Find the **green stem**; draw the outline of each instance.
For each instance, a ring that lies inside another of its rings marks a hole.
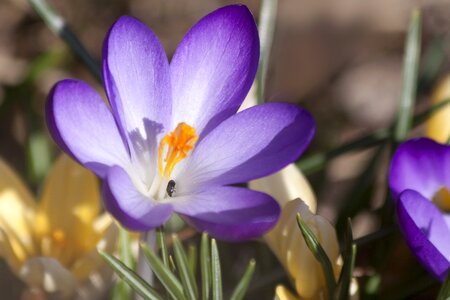
[[[58,14],[45,0],[28,0],[30,4],[51,31],[65,42],[87,66],[94,77],[101,82],[102,78],[101,71],[99,65],[93,57],[89,53],[76,36],[68,27],[63,17]]]

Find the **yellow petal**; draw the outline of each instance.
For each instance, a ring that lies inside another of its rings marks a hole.
[[[95,248],[98,241],[99,237],[93,228],[93,223],[100,210],[100,195],[98,181],[94,174],[79,165],[66,155],[62,155],[57,159],[46,180],[38,210],[38,215],[36,227],[36,232],[41,240],[49,239],[50,244],[51,254],[56,255],[61,262],[66,265],[75,257],[79,257]],[[55,244],[60,246],[55,248]]]
[[[276,287],[276,294],[274,300],[298,300],[300,299],[296,297],[283,286],[280,285]]]
[[[23,249],[20,253],[18,250],[14,251],[11,243],[8,237],[5,232],[5,231],[0,228],[0,256],[4,258],[14,273],[18,274],[21,266],[24,260]]]
[[[269,194],[279,203],[282,208],[290,203],[292,199],[300,198],[308,205],[314,213],[316,209],[316,199],[308,181],[300,171],[294,164],[291,164],[286,167],[275,174],[249,182],[249,187],[254,190],[260,191]],[[267,234],[266,233],[265,239],[269,246],[273,249],[272,245],[281,245],[281,247],[277,247],[278,251],[285,254],[286,248],[286,244],[288,241],[285,237],[287,233],[285,231],[286,227],[282,222],[286,222],[290,224],[295,221],[297,210],[286,210],[280,220],[278,225]],[[284,264],[286,263],[280,257],[281,262]]]
[[[14,171],[2,160],[0,160],[0,227],[8,237],[11,244],[12,249],[17,257],[22,261],[29,255],[33,255],[35,251],[32,234],[30,227],[31,221],[34,217],[36,208],[36,204],[28,189]]]
[[[249,182],[249,187],[254,190],[260,191],[268,194],[275,198],[282,207],[291,200],[298,198],[302,199],[309,207],[312,212],[316,212],[316,198],[308,181],[300,171],[293,163],[283,169],[269,176],[265,177]]]
[[[441,143],[445,143],[450,135],[450,105],[447,106],[434,113],[432,117],[428,121],[426,124],[426,135],[431,138]],[[439,82],[432,95],[431,100],[432,103],[435,104],[450,98],[450,75],[448,75]]]
[[[98,232],[102,239],[98,242],[97,247],[92,250],[76,260],[71,269],[72,273],[76,276],[76,278],[80,281],[86,280],[88,277],[105,264],[104,261],[98,253],[98,249],[104,251],[108,253],[112,253],[115,250],[117,242],[117,236],[118,232],[116,224],[112,220],[112,218],[108,215],[105,214],[97,220],[102,224],[96,229],[99,229],[109,223],[108,227],[100,229],[103,231]]]
[[[321,267],[307,246],[297,224],[295,217],[298,211],[306,223],[314,233],[332,262],[334,272],[336,277],[339,275],[341,267],[338,263],[339,261],[339,247],[335,230],[331,224],[321,216],[314,215],[303,201],[296,199],[289,202],[283,207],[279,223],[275,227],[270,233],[266,235],[266,239],[272,250],[287,270],[294,282],[297,292],[301,299],[326,299],[326,284],[324,275]]]

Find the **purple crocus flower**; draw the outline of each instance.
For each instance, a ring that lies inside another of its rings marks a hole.
[[[58,145],[78,161],[104,180],[104,207],[121,223],[130,230],[145,231],[163,224],[176,211],[197,229],[209,232],[212,236],[229,240],[247,239],[261,235],[276,223],[280,210],[275,200],[266,194],[233,185],[271,174],[298,158],[310,142],[315,130],[313,119],[307,112],[294,105],[278,103],[264,104],[236,113],[254,80],[259,58],[259,41],[254,19],[246,6],[233,5],[216,10],[199,21],[186,35],[177,49],[170,64],[158,39],[143,23],[131,17],[121,17],[111,28],[104,42],[103,55],[103,72],[105,88],[111,110],[103,101],[97,92],[80,80],[65,80],[58,82],[51,92],[46,109],[48,127]]]
[[[441,144],[426,138],[420,138],[407,141],[399,146],[392,160],[389,177],[389,182],[392,193],[397,202],[397,214],[400,227],[409,246],[424,267],[438,278],[443,281],[450,266],[450,190],[450,146]]]

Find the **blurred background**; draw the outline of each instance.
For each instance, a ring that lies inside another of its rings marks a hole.
[[[420,68],[418,110],[426,107],[432,90],[439,80],[449,72],[450,14],[450,0],[361,1],[357,0],[316,0],[280,0],[265,92],[266,101],[287,101],[300,104],[311,112],[317,123],[317,133],[307,155],[330,149],[379,128],[388,127],[395,118],[402,86],[402,67],[404,40],[412,8],[420,8],[423,18],[422,56]],[[103,95],[102,86],[66,45],[48,29],[26,0],[0,0],[0,156],[11,164],[37,192],[51,162],[58,151],[46,132],[44,117],[44,104],[48,93],[54,83],[65,78],[80,78],[95,86]],[[237,1],[173,0],[96,0],[58,1],[47,1],[64,17],[68,25],[96,59],[100,62],[103,37],[112,23],[123,14],[132,15],[142,20],[157,34],[170,58],[186,31],[201,17],[219,7]],[[354,217],[354,236],[359,237],[378,230],[380,221],[376,210],[383,206],[388,162],[386,153],[376,148],[346,154],[333,159],[323,170],[307,172],[320,202],[318,212],[331,221],[339,223],[338,214],[343,211]],[[221,252],[225,259],[232,262],[229,272],[240,275],[241,263],[254,256],[259,264],[253,291],[267,299],[277,282],[286,281],[284,273],[268,250],[253,247],[256,242],[240,245],[236,255],[229,251],[233,245],[224,245]],[[413,261],[402,244],[397,246],[392,259],[404,272]],[[246,4],[258,20],[260,0],[239,1]],[[370,184],[361,182],[369,165],[376,158],[376,170],[370,173]],[[348,197],[358,197],[357,207],[348,207]],[[370,276],[370,270],[360,268],[360,277]],[[279,271],[263,278],[261,274],[274,268]],[[0,280],[0,290],[8,284],[6,280]],[[364,265],[365,256],[357,258]],[[389,275],[383,284],[389,286]],[[398,275],[394,272],[390,272],[392,278]]]

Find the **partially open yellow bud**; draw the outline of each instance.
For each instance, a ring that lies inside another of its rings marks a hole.
[[[450,105],[447,106],[434,113],[432,117],[427,121],[426,126],[426,135],[431,138],[441,143],[446,143],[450,135]],[[431,99],[432,104],[436,104],[445,100],[450,99],[450,75],[446,75],[437,85],[434,90],[432,94]]]

